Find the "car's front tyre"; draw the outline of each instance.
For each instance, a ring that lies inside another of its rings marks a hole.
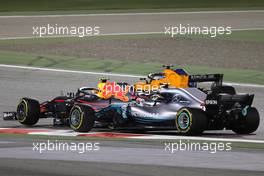
[[[75,105],[71,110],[69,116],[69,120],[70,126],[74,131],[79,132],[88,132],[93,128],[95,120],[94,111],[92,108],[84,105]]]
[[[17,106],[17,120],[22,124],[32,126],[30,125],[34,125],[38,122],[40,114],[40,105],[38,101],[33,99],[27,98],[22,98]]]

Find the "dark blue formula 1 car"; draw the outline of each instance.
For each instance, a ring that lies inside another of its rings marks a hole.
[[[72,129],[78,132],[89,132],[94,126],[95,121],[113,128],[127,128],[134,127],[142,129],[156,128],[163,129],[174,129],[185,135],[199,135],[205,130],[215,130],[230,129],[239,134],[248,134],[256,131],[259,125],[259,114],[256,108],[252,107],[252,102],[255,95],[247,94],[236,94],[234,88],[229,86],[224,86],[218,83],[209,90],[202,90],[195,87],[189,88],[173,88],[165,87],[152,94],[138,94],[127,102],[121,101],[115,98],[103,99],[94,94],[94,88],[87,88],[89,87],[80,88],[74,96],[62,96],[40,104],[37,100],[27,98],[23,98],[17,107],[17,112],[14,114],[19,122],[26,125],[33,125],[37,123],[40,118],[46,118],[51,117],[63,121],[67,121]],[[191,81],[206,81],[206,76],[201,77],[197,76]]]
[[[208,94],[196,88],[176,89],[165,88],[147,98],[139,98],[139,101],[123,102],[113,100],[111,101],[103,101],[99,99],[94,99],[92,102],[78,103],[74,105],[69,114],[69,119],[71,127],[76,131],[83,132],[88,132],[93,126],[94,121],[111,124],[115,128],[121,127],[125,128],[132,127],[147,128],[147,127],[163,129],[175,129],[179,132],[186,135],[195,135],[200,134],[205,130],[215,130],[230,129],[239,134],[248,134],[253,132],[258,128],[259,122],[259,115],[257,109],[251,106],[253,99],[253,95],[246,94],[234,95],[223,93],[216,93],[218,88]]]

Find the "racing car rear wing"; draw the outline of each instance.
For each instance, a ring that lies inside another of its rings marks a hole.
[[[223,74],[206,74],[202,75],[189,75],[189,85],[196,85],[196,83],[201,82],[213,82],[217,85],[215,86],[222,86],[223,78]]]
[[[232,102],[230,103],[234,102],[238,102],[245,105],[252,105],[254,97],[254,94],[238,94],[236,95],[220,95],[219,98],[220,101],[225,103]]]

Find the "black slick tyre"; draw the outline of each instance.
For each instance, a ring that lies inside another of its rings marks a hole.
[[[176,116],[175,123],[177,130],[180,134],[187,135],[199,135],[203,133],[203,132],[206,128],[207,123],[207,119],[205,114],[202,110],[198,109],[190,108],[183,108],[178,111]]]
[[[88,132],[93,128],[95,120],[94,111],[91,107],[83,105],[74,105],[70,112],[69,116],[69,120],[70,126],[74,131],[79,132]]]
[[[17,106],[17,120],[22,124],[31,126],[36,124],[38,122],[40,114],[40,105],[38,101],[33,99],[27,98],[22,98]]]

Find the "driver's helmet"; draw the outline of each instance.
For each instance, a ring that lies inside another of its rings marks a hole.
[[[138,97],[137,99],[136,97],[136,102],[138,106],[143,106],[145,102],[145,99]]]
[[[123,90],[122,87],[114,82],[108,82],[109,79],[105,78],[100,79],[101,83],[100,81],[97,86],[99,91],[98,90],[97,96],[103,99],[108,99],[112,97],[113,97],[122,101],[125,102],[129,101],[129,99],[126,95],[128,91],[127,89]]]
[[[105,86],[109,79],[110,78],[103,77],[98,80],[100,81],[97,86],[99,90],[103,90],[104,86]]]
[[[98,90],[97,95],[99,97],[104,99],[108,99],[110,97],[106,97],[104,94],[105,90],[105,88],[108,83],[109,78],[103,77],[99,79],[99,83],[97,85]]]

